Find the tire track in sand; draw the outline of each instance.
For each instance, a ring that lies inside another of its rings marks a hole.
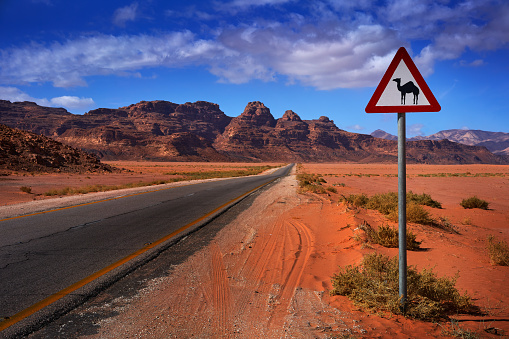
[[[212,256],[211,255],[212,267],[211,265],[212,273],[212,280],[213,292],[212,298],[213,304],[217,318],[216,324],[217,332],[221,337],[226,337],[229,335],[231,326],[230,322],[231,302],[231,297],[230,288],[225,266],[223,260],[223,256],[217,243],[214,242],[211,246]]]
[[[282,279],[281,292],[276,298],[277,302],[269,319],[268,325],[273,328],[282,328],[285,321],[285,317],[288,313],[288,309],[295,294],[296,289],[299,285],[303,274],[314,248],[314,237],[311,231],[305,224],[295,220],[287,220],[285,223],[285,229],[288,235],[285,239],[285,256],[292,255],[293,259],[289,265],[289,269],[284,269]],[[296,234],[298,241],[294,244],[292,239],[296,239],[295,234]]]

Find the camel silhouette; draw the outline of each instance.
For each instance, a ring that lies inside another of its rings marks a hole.
[[[413,82],[411,81],[408,82],[402,86],[400,85],[401,81],[401,78],[397,78],[393,79],[397,84],[397,88],[401,93],[401,104],[404,105],[406,104],[406,93],[413,93],[413,104],[417,105],[418,103],[419,88],[415,86]]]

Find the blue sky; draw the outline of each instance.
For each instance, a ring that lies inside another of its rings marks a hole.
[[[396,114],[366,114],[364,109],[398,48],[405,46],[442,108],[440,113],[408,113],[407,118],[407,135],[430,135],[441,130],[459,128],[509,132],[509,0],[436,1],[426,0],[322,0],[310,1],[286,0],[172,1],[156,0],[136,1],[0,0],[0,99],[15,101],[34,101],[43,106],[63,107],[73,113],[80,114],[99,107],[115,108],[146,100],[164,100],[181,103],[203,100],[217,103],[228,116],[239,116],[249,101],[262,101],[277,119],[289,108],[306,120],[328,115],[340,129],[367,134],[379,128],[396,135]]]

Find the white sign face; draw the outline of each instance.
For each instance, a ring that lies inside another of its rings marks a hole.
[[[376,104],[378,106],[397,106],[420,105],[430,105],[430,104],[423,92],[418,86],[416,81],[404,61],[401,60],[394,73],[391,80],[383,92],[380,98]]]

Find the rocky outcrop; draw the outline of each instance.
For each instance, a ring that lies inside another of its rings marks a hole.
[[[177,104],[165,101],[144,101],[116,109],[99,108],[82,115],[74,115],[62,109],[42,107],[30,102],[14,103],[0,100],[0,122],[13,127],[22,128],[51,137],[61,142],[95,154],[104,159],[160,160],[175,161],[267,161],[290,162],[397,162],[397,142],[367,135],[347,132],[338,128],[332,120],[324,116],[314,120],[303,120],[294,112],[288,109],[280,119],[275,119],[268,107],[259,101],[250,102],[239,116],[232,118],[225,115],[217,104],[201,101],[193,103]],[[468,146],[444,140],[433,141],[421,140],[407,143],[407,162],[413,163],[457,164],[462,163],[508,163],[508,159],[495,156],[484,147]]]
[[[98,158],[83,151],[63,144],[47,137],[29,132],[16,129],[0,124],[0,170],[36,172],[56,172],[75,173],[98,172],[110,172],[118,170],[106,164],[101,163]]]

